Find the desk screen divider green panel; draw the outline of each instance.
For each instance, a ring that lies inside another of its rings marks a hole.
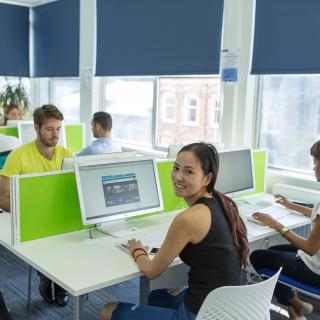
[[[74,152],[78,152],[82,150],[84,148],[85,144],[84,137],[85,137],[84,133],[85,127],[83,123],[79,124],[65,125],[65,129],[66,139],[67,148],[73,151]]]
[[[78,231],[83,229],[76,185],[75,176],[72,171],[67,173],[60,173],[48,175],[29,177],[20,177],[19,182],[20,206],[20,243],[24,242],[71,232]]]
[[[4,134],[5,135],[18,137],[18,128],[16,127],[0,127],[0,134]]]
[[[160,184],[162,195],[164,206],[163,212],[168,212],[172,211],[181,210],[188,207],[186,203],[183,198],[178,198],[180,197],[175,196],[173,186],[171,180],[171,172],[173,167],[174,161],[170,160],[165,160],[163,161],[159,161],[157,164],[159,176]]]
[[[268,161],[267,157],[268,155],[267,150],[262,149],[252,150],[253,160],[254,169],[255,183],[256,187],[254,192],[249,193],[244,195],[248,195],[258,193],[265,192],[266,182],[265,178],[266,174],[267,165]]]

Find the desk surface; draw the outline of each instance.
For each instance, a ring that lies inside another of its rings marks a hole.
[[[5,213],[0,215],[0,243],[33,267],[38,270],[63,287],[74,296],[78,296],[90,292],[136,277],[141,275],[136,265],[127,252],[121,249],[115,244],[119,242],[119,239],[108,236],[96,231],[94,235],[97,239],[90,239],[87,231],[83,231],[76,233],[68,234],[58,237],[35,241],[27,244],[16,247],[11,246],[10,214]],[[175,214],[166,214],[143,218],[142,223],[150,232],[170,225]],[[276,234],[274,230],[245,220],[248,230],[248,237],[251,242]],[[301,215],[295,214],[291,214],[280,221],[288,227],[294,228],[305,225],[309,223],[309,219]],[[182,262],[177,258],[173,263],[173,266]]]

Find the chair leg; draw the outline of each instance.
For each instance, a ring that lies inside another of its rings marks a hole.
[[[29,266],[28,279],[28,291],[27,304],[27,308],[28,314],[30,313],[31,309],[31,286],[32,274],[32,270],[33,270],[31,266]]]
[[[266,319],[264,320],[270,320],[271,319],[270,316],[270,312],[269,310],[266,316]]]
[[[0,319],[3,320],[12,320],[12,319],[10,315],[5,302],[1,291],[0,292]]]

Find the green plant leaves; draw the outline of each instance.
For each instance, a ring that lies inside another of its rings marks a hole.
[[[22,110],[24,115],[29,109],[29,100],[27,92],[24,87],[20,78],[18,85],[10,85],[7,81],[7,83],[3,91],[0,92],[0,108],[3,114],[3,110],[7,105],[11,104],[15,104],[19,106]]]

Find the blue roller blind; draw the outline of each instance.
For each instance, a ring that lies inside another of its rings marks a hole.
[[[0,75],[7,76],[29,76],[29,8],[25,7],[5,4],[0,4],[0,44],[1,42],[0,51]]]
[[[320,73],[320,0],[256,0],[256,10],[254,40],[252,67],[251,74],[293,74]]]
[[[79,75],[79,30],[80,8],[80,0],[60,0],[55,2],[43,5],[33,8],[34,53],[34,64],[33,77],[71,77]]]
[[[223,13],[223,0],[97,0],[97,42],[96,75],[100,76],[139,75],[174,75],[197,74],[219,74],[219,69],[221,42],[221,33]]]

